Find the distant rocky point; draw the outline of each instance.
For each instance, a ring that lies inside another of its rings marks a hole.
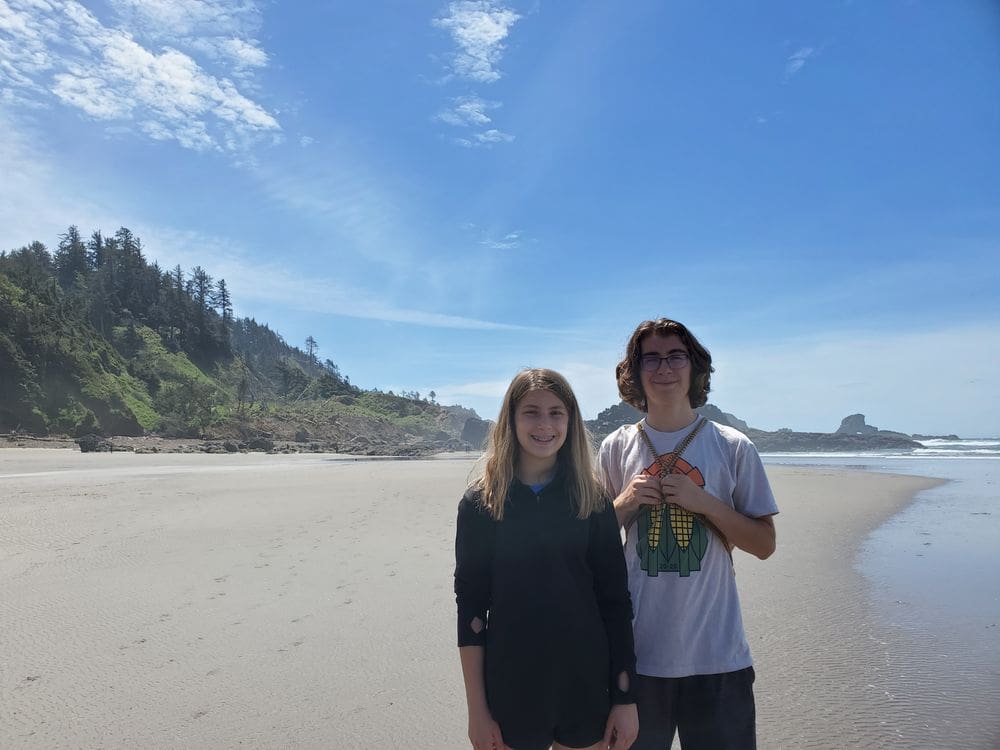
[[[839,428],[832,433],[797,432],[786,428],[775,431],[766,431],[753,428],[744,421],[712,404],[707,404],[696,411],[712,421],[733,427],[747,434],[761,452],[846,452],[876,450],[905,450],[923,447],[914,437],[928,438],[924,436],[912,436],[899,432],[879,429],[867,424],[863,414],[854,414],[844,418]],[[622,425],[638,422],[644,414],[623,402],[603,410],[595,419],[586,423],[596,443]],[[956,435],[943,439],[958,439]]]

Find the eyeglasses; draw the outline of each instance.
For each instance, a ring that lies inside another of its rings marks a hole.
[[[689,361],[689,354],[681,352],[673,352],[665,356],[661,356],[656,354],[644,354],[640,356],[640,363],[643,370],[649,372],[656,372],[664,361],[670,370],[675,370],[682,369],[688,365]]]

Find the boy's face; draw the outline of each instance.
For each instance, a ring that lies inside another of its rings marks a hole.
[[[661,360],[656,370],[647,370],[641,363],[642,356],[651,355],[665,357],[675,353],[689,354],[679,337],[673,334],[664,337],[657,334],[651,334],[640,341],[640,380],[649,408],[671,405],[682,399],[685,403],[689,403],[688,396],[690,389],[691,369],[690,360],[682,367],[670,367],[665,360]]]

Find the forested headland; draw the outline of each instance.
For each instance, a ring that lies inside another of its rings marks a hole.
[[[227,448],[283,445],[303,449],[364,453],[403,454],[464,447],[463,429],[479,422],[473,410],[436,404],[433,391],[423,397],[417,392],[394,393],[358,387],[330,359],[318,360],[316,339],[307,337],[304,349],[288,344],[280,334],[251,318],[234,318],[232,290],[202,267],[164,269],[145,258],[140,238],[124,227],[107,236],[96,230],[86,240],[75,225],[69,227],[52,252],[39,241],[0,255],[0,433],[40,436],[157,436],[215,440]]]

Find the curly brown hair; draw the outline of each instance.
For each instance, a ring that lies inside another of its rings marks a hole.
[[[666,318],[661,318],[656,320],[648,320],[641,323],[632,334],[626,346],[624,359],[616,365],[616,377],[620,395],[623,401],[644,412],[648,411],[646,396],[642,387],[640,376],[641,341],[648,336],[653,335],[665,336],[677,335],[687,350],[692,370],[688,398],[692,408],[697,408],[706,404],[711,385],[711,374],[714,370],[710,353],[682,323]]]

